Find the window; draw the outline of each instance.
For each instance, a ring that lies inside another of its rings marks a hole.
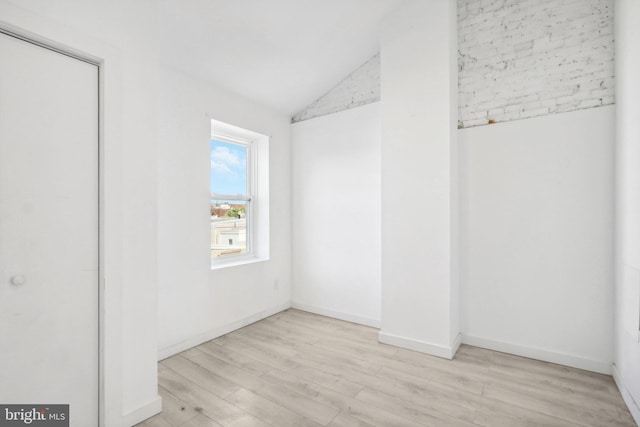
[[[211,256],[215,258],[239,254],[244,254],[251,251],[251,239],[247,239],[247,221],[250,225],[252,193],[250,176],[247,172],[251,157],[251,142],[239,141],[231,141],[227,138],[212,135],[210,143],[211,171]]]
[[[268,259],[268,137],[220,122],[212,120],[210,144],[210,178],[211,259],[213,268]]]

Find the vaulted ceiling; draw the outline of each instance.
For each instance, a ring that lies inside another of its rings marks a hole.
[[[207,80],[245,97],[289,115],[297,113],[329,90],[379,50],[379,29],[382,18],[399,5],[403,0],[162,0],[160,4],[160,53],[162,63],[199,78]]]

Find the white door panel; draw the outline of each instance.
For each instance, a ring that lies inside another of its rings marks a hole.
[[[33,404],[70,404],[71,426],[88,427],[98,425],[98,288],[99,234],[98,205],[98,67],[4,34],[0,36],[0,403]]]

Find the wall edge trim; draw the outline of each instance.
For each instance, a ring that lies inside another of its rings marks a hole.
[[[571,354],[550,350],[506,342],[498,341],[472,335],[464,334],[462,342],[465,344],[514,355],[557,364],[570,367],[589,371],[608,375],[612,375],[612,363],[590,359]]]
[[[414,339],[380,331],[378,335],[379,342],[390,345],[415,351],[446,359],[451,360],[455,355],[462,341],[462,336],[459,334],[450,346],[445,346]]]
[[[612,366],[612,376],[614,380],[616,385],[622,396],[624,401],[636,423],[636,424],[640,425],[640,408],[636,402],[632,395],[628,389],[615,363]]]
[[[273,315],[291,308],[291,304],[287,302],[261,311],[233,322],[220,326],[201,334],[175,344],[164,347],[158,350],[158,361],[162,360],[211,340]]]
[[[141,422],[158,414],[162,411],[162,397],[158,395],[155,399],[123,415],[123,422],[125,426],[133,426]]]
[[[380,320],[359,315],[323,308],[318,306],[292,301],[291,306],[292,308],[336,319],[380,329]]]

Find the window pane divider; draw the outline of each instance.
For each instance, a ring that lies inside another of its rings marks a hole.
[[[247,195],[238,194],[234,195],[225,194],[211,193],[211,199],[229,201],[244,201],[249,202],[252,200],[251,196]]]

